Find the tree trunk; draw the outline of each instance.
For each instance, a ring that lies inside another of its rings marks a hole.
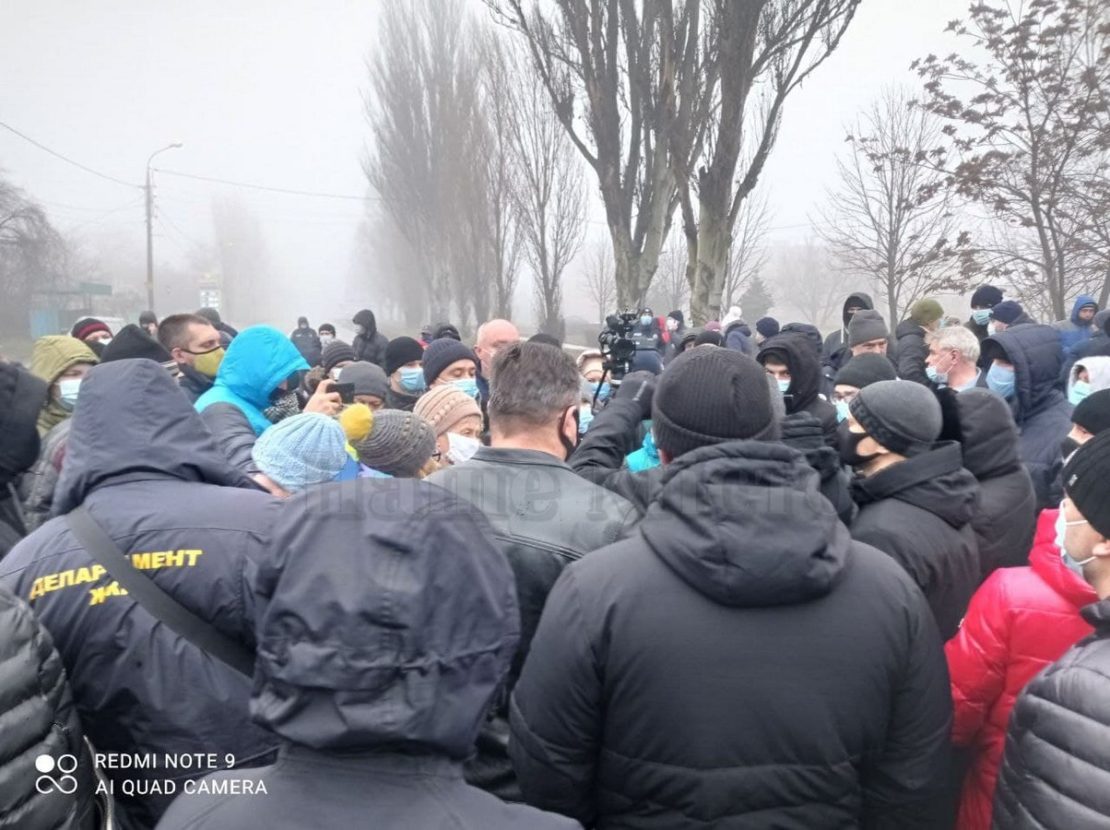
[[[731,233],[727,212],[720,216],[703,201],[699,204],[700,218],[697,245],[697,273],[691,299],[691,314],[695,325],[704,325],[707,321],[720,319],[720,304],[727,273],[728,252],[731,242]]]

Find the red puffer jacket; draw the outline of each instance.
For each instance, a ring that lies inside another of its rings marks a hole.
[[[1032,678],[1093,630],[1077,610],[1098,600],[1093,589],[1062,564],[1054,538],[1058,509],[1041,511],[1029,567],[997,569],[974,594],[959,631],[945,646],[951,681],[954,710],[953,743],[973,750],[973,758],[963,785],[957,828],[961,830],[990,830],[992,803],[1009,717],[1017,696]]]

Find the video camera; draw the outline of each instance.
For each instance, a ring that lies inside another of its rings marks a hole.
[[[604,359],[603,370],[609,377],[613,386],[617,386],[626,374],[631,371],[631,365],[638,346],[632,336],[639,314],[633,311],[624,311],[609,315],[606,319],[606,328],[602,330],[598,337],[599,346]]]

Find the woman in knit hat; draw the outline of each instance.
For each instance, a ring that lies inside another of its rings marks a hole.
[[[361,407],[352,407],[340,417],[348,431],[348,438],[358,455],[359,461],[368,469],[366,474],[400,478],[423,478],[439,469],[440,452],[436,447],[435,431],[426,420],[410,412],[388,409],[379,410],[368,419],[368,429],[362,437],[352,434],[348,426],[351,420],[349,414]]]
[[[483,426],[481,411],[475,399],[464,391],[452,385],[439,385],[428,391],[415,405],[414,414],[426,420],[434,430],[437,449],[445,463],[451,465],[463,463],[471,458],[481,446],[480,438]]]
[[[98,358],[88,346],[80,340],[70,336],[61,335],[43,337],[36,341],[33,349],[30,367],[31,373],[49,385],[49,392],[46,402],[39,415],[37,426],[40,437],[44,436],[55,426],[70,417],[76,405],[80,383],[89,370],[98,363]]]
[[[259,483],[275,496],[286,497],[312,486],[335,480],[351,460],[346,449],[346,437],[342,428],[336,420],[320,413],[302,413],[283,420],[261,435],[252,448],[251,455],[261,474]]]

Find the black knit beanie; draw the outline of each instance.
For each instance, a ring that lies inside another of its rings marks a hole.
[[[321,361],[321,365],[326,373],[330,373],[333,368],[339,363],[344,362],[355,362],[357,358],[352,346],[341,340],[334,340],[325,346],[322,352]]]
[[[993,286],[985,284],[976,289],[971,298],[970,305],[974,309],[992,308],[1003,301],[1003,292],[999,289]]]
[[[118,360],[142,358],[149,359],[159,363],[167,363],[173,359],[168,351],[148,334],[146,330],[135,324],[128,324],[121,329],[104,349],[101,355],[101,362],[106,363]]]
[[[422,362],[426,383],[430,386],[451,364],[461,360],[472,360],[477,368],[478,362],[474,352],[460,341],[447,337],[430,342],[424,350]]]
[[[676,357],[659,378],[653,401],[652,420],[656,446],[675,458],[700,447],[732,440],[777,440],[780,426],[774,415],[766,372],[754,360],[735,350],[695,348]]]
[[[424,349],[418,341],[410,337],[402,336],[393,339],[388,344],[385,351],[385,364],[384,368],[387,375],[391,375],[401,367],[408,363],[422,360]]]
[[[1106,482],[1110,477],[1110,432],[1103,432],[1082,445],[1072,456],[1063,469],[1062,478],[1065,492],[1088,523],[1104,537],[1110,537],[1110,488],[1106,487]]]
[[[889,337],[889,331],[883,318],[879,312],[872,310],[865,309],[855,313],[848,325],[848,344],[850,348],[869,342]]]
[[[939,437],[943,426],[943,418],[940,404],[932,391],[923,385],[912,382],[895,380],[874,383],[861,390],[848,405],[850,413],[873,439],[891,452],[910,457],[929,450]]]
[[[780,331],[780,323],[773,317],[766,316],[758,319],[755,326],[757,332],[766,339],[776,336]]]
[[[1094,435],[1110,430],[1110,389],[1103,389],[1092,393],[1077,405],[1072,414],[1072,422]]]
[[[862,389],[876,382],[897,380],[897,376],[894,366],[886,356],[871,353],[867,353],[851,358],[840,370],[835,377],[835,384],[851,386]]]

